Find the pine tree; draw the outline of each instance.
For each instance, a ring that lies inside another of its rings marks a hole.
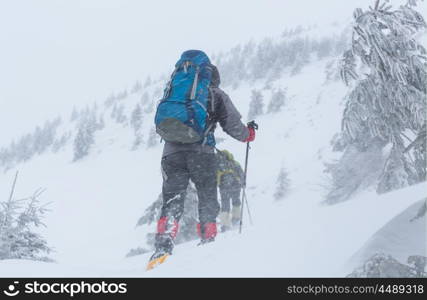
[[[404,182],[409,183],[405,178],[413,177],[412,170],[419,170],[420,166],[414,166],[414,159],[410,157],[412,153],[403,151],[406,146],[405,141],[409,137],[404,133],[408,131],[420,136],[425,129],[426,117],[427,65],[426,49],[417,41],[417,34],[427,27],[423,17],[413,7],[413,3],[409,3],[394,10],[386,2],[382,4],[377,0],[374,7],[364,11],[359,8],[354,11],[354,22],[352,48],[344,53],[341,71],[343,81],[348,85],[355,81],[352,90],[348,96],[342,122],[343,132],[350,143],[367,143],[374,138],[378,138],[392,145],[392,150],[377,190],[384,192],[394,188],[401,187]],[[419,178],[409,182],[425,180],[425,172],[414,175]],[[403,161],[407,166],[402,169]],[[418,163],[426,160],[422,158]],[[425,157],[425,152],[420,155]]]
[[[149,76],[148,75],[144,83],[144,88],[145,88],[149,87],[152,83],[151,77]]]
[[[149,114],[153,112],[155,107],[155,105],[154,101],[150,101],[146,106],[144,110],[144,113]]]
[[[111,119],[115,120],[117,116],[117,104],[114,104],[112,107],[110,115]]]
[[[55,140],[52,146],[52,152],[55,153],[56,153],[66,145],[71,135],[68,131],[67,133],[64,133],[60,138]]]
[[[286,195],[289,189],[290,182],[288,176],[288,174],[284,168],[281,168],[281,169],[277,178],[276,183],[276,190],[274,194],[275,201],[276,200],[282,200]]]
[[[33,145],[34,144],[33,137],[31,134],[26,134],[18,140],[17,145],[17,151],[14,153],[18,162],[24,162],[32,158],[35,153]]]
[[[104,106],[108,108],[112,106],[116,101],[116,97],[114,93],[111,93],[106,99],[104,103]]]
[[[11,156],[8,150],[4,147],[0,148],[0,167],[4,168],[5,169],[7,168],[11,160]]]
[[[46,240],[38,233],[34,230],[40,226],[44,226],[42,219],[47,210],[45,206],[41,206],[38,199],[44,190],[39,189],[30,197],[25,199],[17,200],[13,198],[16,181],[18,173],[17,172],[9,199],[5,202],[0,202],[0,260],[5,259],[24,259],[49,261],[50,259],[40,255],[50,253],[51,249],[47,244]]]
[[[152,127],[150,131],[149,136],[147,142],[147,148],[150,148],[156,146],[159,142],[159,136],[157,135],[155,127]]]
[[[33,135],[33,149],[36,154],[41,154],[49,148],[53,143],[55,139],[57,129],[61,123],[61,117],[60,119],[59,117],[54,120],[45,122],[44,126],[42,128],[38,127],[37,126],[36,130]]]
[[[101,130],[105,128],[105,124],[104,115],[102,115],[104,114],[100,115],[98,120],[96,124],[96,130]]]
[[[299,73],[305,65],[306,65],[310,62],[311,44],[309,39],[308,38],[302,39],[304,38],[297,38],[294,42],[293,49],[295,57],[293,60],[292,68],[291,71],[291,75],[295,75]]]
[[[252,90],[251,99],[249,106],[248,120],[253,120],[257,118],[259,116],[263,114],[264,109],[263,96],[261,92],[257,90]]]
[[[126,98],[127,98],[128,94],[127,90],[123,90],[123,91],[118,93],[115,98],[117,99],[115,100],[122,100]]]
[[[278,91],[273,92],[268,108],[267,112],[269,113],[273,113],[280,112],[281,109],[285,103],[286,93],[286,88],[285,90],[281,89],[276,90]]]
[[[95,142],[94,134],[97,128],[96,119],[92,118],[90,113],[85,115],[87,116],[81,120],[78,126],[78,130],[74,140],[74,156],[73,161],[79,160],[89,154],[90,149]]]
[[[127,118],[124,112],[125,108],[126,107],[122,104],[118,104],[120,105],[115,105],[113,109],[115,108],[115,112],[114,110],[115,116],[115,121],[120,124],[126,124],[127,120]]]
[[[252,76],[253,80],[257,80],[262,78],[273,68],[277,54],[275,53],[276,49],[273,44],[273,40],[270,38],[268,38],[259,43],[256,52],[257,59],[252,66]]]
[[[133,149],[135,149],[141,144],[143,140],[142,131],[142,123],[143,123],[141,106],[138,103],[132,113],[130,123],[134,131],[135,139],[133,146]]]
[[[140,81],[138,81],[140,80],[136,81],[131,90],[131,92],[132,94],[137,93],[142,90],[142,85]]]
[[[149,101],[150,100],[150,96],[149,96],[148,92],[144,92],[141,97],[141,100],[140,101],[142,106],[146,105]]]
[[[401,263],[390,255],[387,255],[383,253],[375,253],[363,263],[363,265],[357,268],[350,274],[346,277],[359,278],[414,278],[427,277],[427,273],[423,270],[427,261],[426,257],[418,255],[413,255],[408,258],[408,265]],[[414,263],[414,267],[410,265]]]
[[[345,140],[341,139],[336,140],[334,144],[334,151],[344,151],[338,161],[326,164],[325,172],[328,179],[326,183],[328,191],[325,201],[328,204],[335,204],[347,200],[356,193],[369,187],[377,183],[378,179],[381,175],[384,163],[383,150],[384,142],[379,139],[374,139],[365,144],[359,143],[345,144]]]
[[[378,193],[383,193],[395,189],[401,188],[407,186],[411,183],[411,179],[409,174],[414,173],[409,170],[408,171],[409,165],[407,161],[405,161],[405,157],[403,154],[403,149],[399,149],[398,146],[392,147],[391,153],[388,158],[385,164],[384,171],[380,180],[377,190]]]

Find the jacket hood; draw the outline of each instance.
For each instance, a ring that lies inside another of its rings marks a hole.
[[[221,150],[222,154],[226,156],[228,160],[233,161],[234,161],[234,157],[232,153],[227,150],[223,149],[225,150]]]

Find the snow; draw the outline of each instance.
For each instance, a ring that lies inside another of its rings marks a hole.
[[[232,232],[219,235],[215,243],[199,247],[193,242],[177,246],[167,263],[148,273],[144,270],[149,254],[125,258],[127,251],[142,244],[146,233],[155,229],[135,226],[144,209],[156,199],[161,187],[160,163],[161,145],[148,150],[129,151],[131,135],[120,127],[114,126],[98,133],[96,147],[89,156],[75,163],[71,162],[72,154],[70,148],[57,154],[45,154],[19,166],[20,172],[17,188],[17,197],[28,194],[38,187],[48,187],[42,199],[51,203],[44,234],[56,251],[52,256],[57,263],[48,263],[12,260],[0,262],[0,276],[93,276],[97,277],[116,276],[126,277],[155,276],[217,276],[265,276],[269,277],[296,276],[345,276],[348,270],[344,268],[347,261],[376,231],[407,207],[425,196],[426,184],[421,184],[380,196],[373,191],[365,191],[350,201],[332,206],[322,205],[322,162],[336,155],[330,151],[329,141],[339,129],[339,120],[331,117],[340,114],[342,107],[339,91],[346,92],[336,81],[325,85],[323,76],[318,75],[326,62],[319,62],[308,66],[299,76],[283,78],[277,85],[286,84],[291,99],[282,112],[262,117],[258,120],[260,127],[257,138],[250,150],[248,181],[248,197],[254,225],[250,227],[246,214],[243,234]],[[286,166],[292,183],[290,194],[281,202],[273,202],[275,182],[281,166]],[[243,161],[245,149],[244,145],[229,138],[218,147],[230,149],[239,160]],[[245,86],[229,94],[239,107],[244,107],[241,101],[249,96],[249,87]],[[1,183],[10,181],[12,171],[1,175]],[[1,194],[7,193],[8,184],[1,184]],[[310,89],[306,89],[304,82],[310,82]]]
[[[67,252],[73,252],[68,259],[52,263],[11,260],[0,262],[0,276],[16,277],[29,276],[51,276],[55,277],[72,276],[117,277],[297,277],[307,277],[344,276],[349,269],[344,264],[360,246],[367,239],[392,218],[425,194],[427,184],[421,184],[378,197],[375,193],[366,193],[353,200],[332,207],[321,205],[315,201],[317,193],[310,192],[294,193],[282,203],[264,203],[252,200],[250,203],[254,220],[254,226],[246,225],[241,235],[236,231],[220,234],[215,243],[198,246],[196,241],[178,245],[175,249],[174,255],[168,258],[166,263],[149,272],[145,272],[144,267],[150,254],[127,258],[123,257],[124,250],[113,255],[99,243],[117,250],[120,243],[124,241],[122,232],[111,233],[98,237],[87,246],[82,240],[76,241],[79,246],[75,249],[67,248]],[[83,231],[74,230],[76,235],[82,235]]]
[[[364,257],[367,249],[381,228],[390,224],[399,229],[401,223],[388,223],[426,195],[427,182],[378,196],[372,189],[356,195],[349,201],[330,206],[322,204],[325,188],[324,163],[336,158],[339,153],[332,152],[330,142],[333,136],[340,131],[340,119],[343,109],[343,98],[347,91],[346,87],[338,81],[325,81],[325,67],[331,58],[311,62],[296,76],[286,75],[272,83],[272,88],[287,87],[287,100],[281,112],[261,116],[257,121],[260,126],[255,142],[251,144],[248,174],[248,199],[254,224],[249,226],[247,213],[242,235],[235,231],[219,234],[214,243],[198,246],[196,241],[178,245],[166,263],[149,272],[144,271],[150,254],[124,258],[129,249],[144,245],[145,234],[153,232],[154,227],[135,227],[137,221],[144,211],[157,197],[161,189],[161,175],[160,171],[161,145],[148,149],[143,147],[136,151],[131,151],[133,138],[131,130],[113,122],[106,113],[106,128],[96,133],[96,144],[90,155],[77,162],[72,162],[72,144],[57,153],[46,153],[18,166],[20,173],[16,190],[16,198],[27,196],[40,186],[48,188],[41,198],[44,203],[50,202],[45,228],[40,229],[55,252],[50,256],[57,262],[51,263],[17,260],[0,260],[0,277],[248,277],[308,277],[345,276],[352,271],[348,263],[358,264],[361,259],[353,260],[360,255]],[[263,91],[266,108],[272,92],[261,82],[243,83],[238,89],[226,89],[243,116],[247,116],[251,91],[255,88]],[[291,190],[283,200],[278,202],[273,200],[276,179],[283,166],[289,174]],[[245,145],[230,138],[218,129],[217,136],[227,139],[217,147],[230,150],[240,162],[244,161]],[[7,197],[15,169],[0,174],[0,198]],[[124,100],[128,114],[142,96],[133,93]],[[143,119],[145,139],[152,125],[152,119]],[[75,124],[67,122],[61,126],[62,133],[74,129]],[[375,244],[375,250],[391,250],[390,246]],[[160,81],[150,87],[150,94],[161,87]],[[425,243],[426,236],[416,236]],[[405,249],[405,253],[414,254],[409,252],[416,249]]]
[[[418,201],[410,206],[405,210],[390,221],[379,230],[364,244],[362,248],[353,255],[348,264],[349,268],[359,265],[377,253],[386,253],[397,259],[401,262],[405,263],[410,255],[418,255],[425,256],[427,246],[426,239],[427,233],[426,218],[425,216],[415,219],[415,217],[426,200],[426,199]]]

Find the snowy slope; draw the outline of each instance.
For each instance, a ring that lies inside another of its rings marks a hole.
[[[149,256],[148,254],[126,259],[119,256],[107,256],[102,253],[98,254],[105,257],[105,261],[94,261],[82,258],[78,263],[67,260],[53,264],[36,262],[12,260],[1,262],[0,276],[72,276],[157,277],[259,277],[302,277],[345,276],[350,269],[344,264],[368,237],[372,235],[390,219],[408,206],[413,204],[418,197],[425,195],[426,183],[378,197],[371,193],[367,193],[354,200],[334,206],[332,210],[328,207],[319,205],[314,201],[301,201],[304,197],[316,198],[317,193],[305,193],[295,194],[282,204],[251,202],[255,218],[254,225],[245,227],[243,235],[233,232],[220,235],[215,243],[200,247],[193,242],[177,246],[174,255],[169,258],[168,262],[153,271],[145,272],[143,268]],[[360,220],[370,220],[365,222]]]
[[[348,264],[349,268],[358,266],[377,253],[387,253],[404,264],[407,260],[410,255],[418,255],[425,256],[427,252],[427,234],[426,217],[414,218],[427,200],[423,199],[411,205],[405,210],[391,220],[373,235],[355,254],[350,260]]]
[[[255,224],[250,227],[247,221],[242,235],[232,232],[219,235],[215,243],[199,247],[193,242],[179,245],[168,263],[147,274],[143,269],[149,254],[125,259],[128,250],[144,243],[145,234],[155,228],[134,227],[142,213],[157,197],[161,188],[160,160],[162,144],[148,149],[145,145],[135,151],[130,151],[134,137],[128,125],[116,124],[110,117],[111,107],[101,105],[96,114],[105,118],[106,128],[96,132],[96,143],[88,156],[77,162],[72,162],[72,145],[70,141],[57,153],[47,152],[0,174],[0,195],[7,195],[15,168],[20,170],[16,198],[31,194],[37,187],[46,187],[47,191],[42,197],[43,202],[51,202],[43,234],[56,251],[52,256],[57,263],[47,263],[11,260],[0,262],[0,276],[176,276],[345,276],[348,272],[345,266],[348,259],[378,230],[407,207],[424,197],[427,187],[425,183],[380,196],[371,191],[360,193],[351,201],[331,206],[321,205],[324,194],[324,163],[340,155],[331,151],[330,140],[339,131],[343,105],[342,100],[347,90],[340,81],[326,80],[325,70],[332,58],[314,59],[295,76],[287,72],[267,88],[264,81],[242,82],[237,89],[225,88],[243,115],[247,115],[251,89],[261,89],[267,102],[273,89],[287,87],[288,100],[281,112],[266,114],[257,119],[260,126],[257,138],[251,147],[248,178],[248,198]],[[154,100],[159,98],[164,79],[159,79],[141,91],[130,94],[116,103],[122,105],[127,116],[138,102],[148,111]],[[272,200],[280,167],[285,167],[289,174],[292,190],[282,202]],[[227,139],[217,147],[231,150],[239,161],[244,161],[245,145],[233,140],[217,129],[217,136]],[[152,110],[143,121],[143,133],[146,140],[152,127]],[[77,123],[66,120],[58,130],[62,133],[74,131]],[[149,93],[151,102],[140,101],[145,92]]]

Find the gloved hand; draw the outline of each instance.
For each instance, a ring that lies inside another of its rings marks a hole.
[[[255,121],[252,121],[247,124],[247,126],[249,131],[249,135],[248,138],[243,142],[251,142],[255,140],[255,130],[259,129],[258,128],[258,124],[255,123]]]
[[[258,130],[258,124],[253,120],[247,123],[248,128],[252,128],[256,130]]]

